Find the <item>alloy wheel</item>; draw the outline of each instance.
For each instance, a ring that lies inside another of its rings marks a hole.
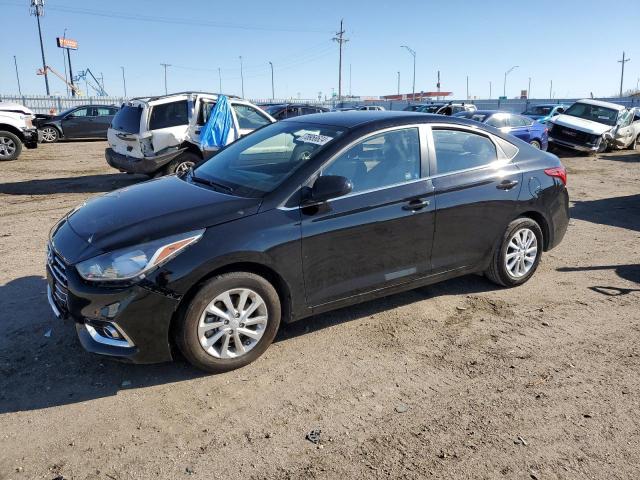
[[[206,353],[216,358],[227,359],[241,357],[254,348],[263,336],[269,319],[266,303],[260,295],[251,289],[243,288],[235,288],[224,292],[214,298],[207,306],[202,313],[198,324],[198,341]]]
[[[54,142],[57,138],[57,131],[52,127],[46,127],[42,129],[43,142],[49,143]]]
[[[515,278],[520,278],[526,275],[531,270],[535,263],[538,253],[538,243],[537,238],[534,232],[528,228],[523,228],[516,231],[509,240],[505,257],[505,266],[509,275]]]
[[[16,145],[12,138],[6,137],[0,137],[0,158],[9,158],[15,153],[16,149]]]

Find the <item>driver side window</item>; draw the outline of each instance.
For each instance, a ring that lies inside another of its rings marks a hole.
[[[323,170],[322,175],[334,175],[346,177],[350,180],[353,186],[352,192],[356,192],[380,188],[420,178],[420,146],[418,128],[409,128],[408,129],[396,130],[372,136],[357,144],[334,160],[330,165]]]

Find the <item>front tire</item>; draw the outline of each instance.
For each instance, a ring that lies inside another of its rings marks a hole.
[[[489,268],[485,273],[490,280],[499,285],[509,287],[518,286],[528,281],[534,274],[539,264],[543,247],[543,235],[539,224],[530,218],[522,217],[511,222],[507,227],[504,234],[495,249]]]
[[[41,129],[42,135],[42,143],[56,143],[59,139],[60,135],[56,127],[50,126],[46,126]]]
[[[532,140],[530,143],[531,146],[539,150],[541,149],[541,143],[537,140]]]
[[[233,272],[216,276],[204,284],[188,305],[176,333],[176,343],[187,360],[197,368],[212,373],[222,373],[242,367],[252,362],[264,353],[273,340],[279,328],[281,317],[281,304],[276,290],[264,277],[248,272]]]
[[[6,131],[0,131],[0,161],[5,161],[14,160],[18,158],[22,150],[22,143],[20,139],[14,134],[10,132]]]

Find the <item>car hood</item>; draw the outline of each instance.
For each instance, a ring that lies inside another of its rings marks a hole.
[[[597,135],[601,135],[606,132],[611,130],[613,127],[608,125],[564,114],[560,114],[552,119],[551,122],[558,125],[568,127],[591,134]]]
[[[93,248],[79,250],[77,254],[73,252],[60,252],[69,262],[74,263],[101,253],[171,235],[200,229],[230,221],[257,213],[262,199],[237,197],[217,192],[206,187],[190,183],[175,176],[169,176],[117,190],[90,200],[68,215],[66,224],[82,239]]]
[[[0,111],[18,113],[26,115],[33,115],[33,111],[23,105],[17,103],[9,102],[0,102]]]

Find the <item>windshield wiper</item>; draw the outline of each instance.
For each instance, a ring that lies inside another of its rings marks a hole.
[[[213,187],[217,189],[225,191],[229,193],[232,193],[234,189],[224,184],[211,180],[196,176],[194,173],[191,173],[191,178],[193,181]]]

